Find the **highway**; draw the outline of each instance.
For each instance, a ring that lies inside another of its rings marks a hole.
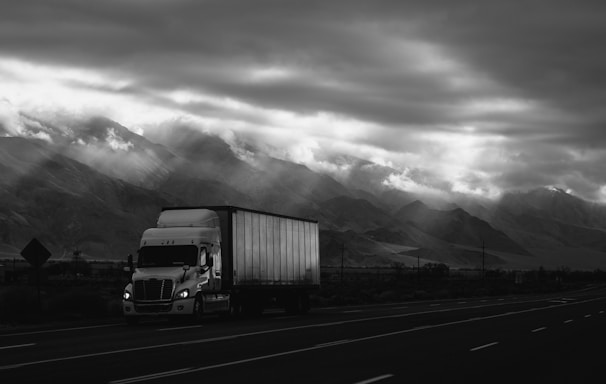
[[[259,318],[228,320],[210,317],[201,324],[175,323],[157,319],[132,327],[119,323],[38,330],[26,330],[0,333],[0,383],[203,383],[341,383],[356,384],[379,383],[487,382],[494,383],[577,383],[604,382],[604,351],[606,344],[606,291],[603,287],[563,293],[415,302],[360,306],[316,308],[305,316],[289,316],[277,311],[270,311]]]

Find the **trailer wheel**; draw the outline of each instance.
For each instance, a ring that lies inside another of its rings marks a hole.
[[[200,323],[202,321],[203,313],[203,301],[202,297],[199,295],[195,298],[192,316],[192,320],[196,323]]]
[[[294,315],[301,314],[305,314],[309,311],[310,307],[309,297],[307,293],[303,292],[304,293],[295,293],[286,297],[285,309],[288,314]]]

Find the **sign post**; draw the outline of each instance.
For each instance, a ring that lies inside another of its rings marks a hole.
[[[36,270],[36,281],[38,297],[38,305],[39,313],[41,310],[40,278],[40,268],[48,259],[51,255],[51,252],[47,249],[34,237],[25,247],[21,252],[21,256],[25,258]]]

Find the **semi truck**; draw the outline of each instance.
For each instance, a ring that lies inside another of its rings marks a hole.
[[[310,308],[309,293],[320,286],[318,221],[232,206],[202,206],[198,207],[171,207],[162,209],[157,220],[157,226],[144,231],[141,238],[136,262],[130,254],[127,269],[131,277],[123,292],[123,314],[128,324],[137,324],[141,318],[186,316],[200,322],[205,314],[235,315],[246,314],[259,314],[268,306],[278,306],[290,313],[306,313]]]

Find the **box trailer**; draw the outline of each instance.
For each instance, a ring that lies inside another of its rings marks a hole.
[[[133,275],[123,294],[123,313],[128,323],[135,323],[142,317],[164,315],[188,315],[199,321],[204,314],[219,313],[236,315],[242,313],[259,313],[268,305],[279,305],[290,313],[306,313],[309,309],[309,292],[320,287],[318,222],[314,220],[293,217],[232,206],[208,206],[204,207],[178,207],[162,209],[155,228],[147,229],[142,235],[136,263],[130,257],[128,271]]]

